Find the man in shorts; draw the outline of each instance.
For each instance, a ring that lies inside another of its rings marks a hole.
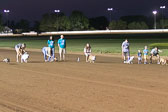
[[[128,63],[126,62],[128,61],[130,57],[129,44],[128,40],[126,39],[122,44],[121,49],[122,47],[122,55],[124,59],[124,63]],[[127,61],[126,59],[127,56]]]
[[[150,53],[150,63],[152,63],[152,58],[153,56],[157,57],[157,64],[160,64],[160,57],[159,52],[163,52],[157,48],[159,47],[156,47],[152,49]]]
[[[62,61],[62,57],[65,62],[65,58],[66,48],[66,40],[65,40],[63,35],[61,35],[59,40],[58,41],[59,53],[60,57],[60,61]]]

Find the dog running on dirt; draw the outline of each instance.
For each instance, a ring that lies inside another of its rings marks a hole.
[[[131,56],[129,60],[126,62],[129,64],[133,64],[134,56]]]
[[[168,59],[160,58],[160,64],[163,65],[168,65]]]

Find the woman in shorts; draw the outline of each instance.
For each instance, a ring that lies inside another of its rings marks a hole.
[[[89,43],[87,43],[84,49],[84,53],[86,57],[86,62],[88,62],[88,59],[91,54],[91,47]]]
[[[15,44],[16,57],[16,62],[19,62],[19,57],[23,56],[21,55],[24,54],[26,46],[26,44],[24,43],[20,43],[16,45]]]

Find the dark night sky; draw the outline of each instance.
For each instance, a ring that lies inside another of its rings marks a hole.
[[[32,21],[37,20],[41,18],[42,14],[46,13],[50,13],[54,11],[54,9],[59,9],[67,15],[69,15],[72,11],[73,10],[79,10],[83,11],[86,16],[91,17],[99,16],[104,15],[108,17],[107,7],[113,7],[114,9],[113,14],[113,18],[117,18],[121,16],[128,15],[136,15],[140,14],[147,15],[152,15],[152,10],[157,9],[159,9],[160,5],[164,4],[165,5],[166,5],[168,9],[168,0],[0,0],[0,13],[3,13],[3,9],[8,9],[11,11],[9,15],[10,20],[11,19],[18,20],[22,18],[27,19]],[[165,13],[167,13],[168,11],[167,9],[165,9]]]

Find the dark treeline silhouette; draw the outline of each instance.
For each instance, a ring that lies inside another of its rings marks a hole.
[[[72,31],[91,30],[107,30],[105,29],[116,30],[135,29],[153,29],[153,25],[154,21],[153,15],[150,15],[149,17],[142,15],[137,15],[123,16],[116,20],[109,21],[106,16],[101,16],[92,18],[88,18],[83,12],[77,10],[73,10],[69,17],[68,15],[67,17],[64,13],[47,13],[42,16],[41,20],[37,21],[34,22],[32,26],[31,24],[28,20],[22,19],[17,22],[13,21],[9,21],[8,23],[8,27],[12,29],[14,33],[19,33],[33,31],[39,32],[54,31]],[[162,15],[157,15],[157,29],[164,28],[168,28],[168,19]],[[3,31],[5,26],[7,26],[7,24],[2,22],[2,15],[0,15],[0,31]]]

